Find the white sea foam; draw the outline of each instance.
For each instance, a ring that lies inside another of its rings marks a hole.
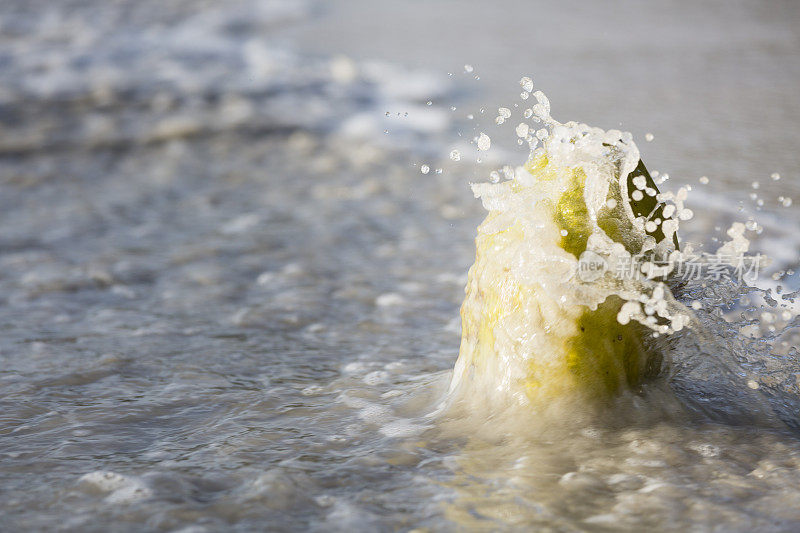
[[[84,475],[79,479],[79,483],[94,491],[106,494],[105,501],[111,504],[121,504],[130,503],[151,497],[153,493],[143,480],[136,477],[127,476],[110,471],[94,471]]]

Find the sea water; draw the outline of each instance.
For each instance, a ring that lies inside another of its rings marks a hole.
[[[770,185],[792,198],[792,178],[783,168],[749,176],[745,185],[712,190],[689,175],[658,184],[663,194],[693,185],[684,205],[695,215],[678,229],[681,243],[701,243],[713,250],[736,238],[726,231],[744,223],[751,253],[764,252],[774,261],[753,288],[718,283],[689,285],[672,295],[701,326],[654,337],[673,370],[596,404],[564,404],[544,416],[526,406],[459,401],[450,390],[461,336],[459,317],[469,268],[475,261],[474,237],[485,212],[466,182],[508,184],[528,155],[503,151],[493,107],[484,112],[445,101],[453,79],[339,57],[302,58],[265,40],[261,32],[308,15],[297,4],[237,2],[221,7],[162,2],[65,4],[70,10],[26,1],[3,8],[3,31],[11,50],[4,66],[0,203],[0,342],[2,407],[0,445],[4,527],[17,530],[125,531],[477,529],[626,530],[656,529],[791,530],[798,526],[800,446],[793,430],[796,337],[785,326],[794,319],[797,217],[792,205],[756,205]],[[513,137],[533,99],[519,109],[507,98],[505,125]],[[551,91],[554,114],[560,117],[558,93]],[[463,111],[465,127],[448,118]]]

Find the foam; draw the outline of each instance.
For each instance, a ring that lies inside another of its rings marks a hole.
[[[110,504],[126,504],[149,498],[153,494],[151,489],[141,479],[124,475],[110,471],[94,471],[81,476],[78,482],[95,491],[107,494],[105,501]]]

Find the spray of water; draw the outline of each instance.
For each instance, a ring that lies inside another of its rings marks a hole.
[[[754,262],[745,257],[749,247],[745,224],[735,223],[728,232],[729,239],[713,254],[695,256],[691,244],[678,245],[679,225],[693,217],[685,202],[688,190],[659,192],[639,157],[639,151],[630,133],[601,129],[574,122],[560,123],[551,117],[549,101],[541,91],[534,92],[531,78],[522,78],[523,93],[536,99],[515,131],[531,148],[525,165],[505,168],[505,181],[494,171],[488,183],[473,184],[473,190],[489,213],[478,229],[475,263],[470,270],[462,311],[462,341],[450,389],[450,399],[488,409],[524,407],[526,411],[543,413],[559,405],[600,405],[658,378],[693,412],[739,421],[794,424],[798,404],[795,351],[775,352],[776,342],[796,323],[768,292],[754,287],[741,272]],[[783,318],[782,327],[755,332],[765,312]],[[686,265],[692,263],[700,273],[714,269],[715,278],[686,280]],[[760,318],[739,312],[745,295],[749,302],[760,302]],[[479,151],[491,147],[487,134],[479,136]],[[498,125],[509,118],[506,108],[499,109]],[[783,295],[791,303],[795,295]]]

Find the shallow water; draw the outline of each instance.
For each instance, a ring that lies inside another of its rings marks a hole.
[[[309,14],[291,3],[274,3],[258,12],[251,2],[234,2],[221,17],[203,3],[182,2],[165,14],[154,3],[73,3],[39,18],[36,3],[18,2],[0,10],[6,43],[0,154],[0,352],[2,513],[8,529],[215,531],[265,529],[283,530],[508,529],[524,526],[561,531],[622,529],[793,530],[800,526],[800,439],[786,428],[735,417],[724,422],[700,414],[661,383],[651,384],[597,413],[562,413],[561,421],[536,421],[521,414],[439,411],[459,346],[458,312],[482,209],[466,185],[473,176],[471,161],[446,162],[457,127],[424,104],[431,97],[458,99],[446,76],[408,75],[400,67],[303,59],[272,44],[276,26]],[[695,200],[715,211],[699,210],[686,235],[701,242],[751,212],[766,228],[754,246],[779,257],[778,269],[796,266],[797,209],[766,205],[760,212],[739,188],[719,185]],[[775,149],[783,161],[750,181],[780,170],[787,191],[797,190],[791,150]],[[394,121],[387,136],[384,111],[412,111],[410,121]],[[155,14],[183,22],[177,37],[157,23]],[[68,12],[81,38],[60,30]],[[780,126],[791,135],[796,125],[789,110]],[[198,32],[205,37],[202,57],[195,56]],[[428,175],[418,171],[424,161],[434,167]],[[418,141],[433,138],[427,152]]]

